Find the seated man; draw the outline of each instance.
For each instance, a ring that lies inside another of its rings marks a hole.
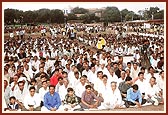
[[[151,77],[150,79],[150,83],[147,85],[146,90],[146,96],[147,102],[150,102],[154,104],[155,105],[159,105],[159,103],[163,102],[163,97],[162,96],[159,88],[156,84],[156,78],[155,77]]]
[[[86,85],[85,88],[86,90],[83,92],[80,105],[81,105],[82,108],[87,109],[96,108],[101,105],[100,104],[98,97],[92,92],[91,87],[90,85]]]
[[[125,105],[128,109],[131,104],[133,106],[138,105],[136,106],[141,107],[141,105],[146,103],[146,100],[141,98],[143,97],[142,96],[139,90],[138,91],[138,86],[139,85],[135,84],[132,86],[133,87],[127,90],[127,94],[125,104]]]
[[[105,92],[105,96],[104,101],[100,107],[97,108],[102,109],[111,109],[118,108],[122,108],[124,104],[124,100],[123,102],[122,99],[121,94],[118,88],[117,87],[117,82],[113,82],[115,81],[111,82],[111,88],[110,88]]]
[[[29,89],[29,93],[25,96],[24,103],[25,110],[24,108],[23,111],[40,111],[41,110],[40,103],[41,103],[40,96],[36,93],[35,92],[35,87],[33,86],[32,85]]]
[[[56,91],[55,93],[55,86],[54,85],[50,85],[49,88],[49,92],[47,92],[44,96],[44,106],[40,109],[43,111],[54,111],[58,110],[58,109],[61,104],[61,100],[59,95]]]
[[[120,83],[119,82],[119,87],[118,87],[121,93],[122,99],[125,100],[127,92],[128,89],[131,88],[132,82],[132,78],[130,77],[126,77],[125,81]]]

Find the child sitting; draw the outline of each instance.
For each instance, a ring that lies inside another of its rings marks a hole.
[[[17,102],[16,103],[16,98],[13,96],[12,96],[9,98],[10,102],[7,106],[9,108],[6,110],[13,111],[17,111],[19,108],[19,106]]]
[[[78,99],[74,93],[74,90],[72,88],[68,88],[67,91],[67,93],[63,102],[63,104],[60,108],[60,110],[65,110],[66,111],[70,110],[73,111],[75,109],[80,108],[79,104]]]

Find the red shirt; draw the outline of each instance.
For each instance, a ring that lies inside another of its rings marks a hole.
[[[58,83],[58,78],[63,76],[59,73],[58,74],[54,74],[50,79],[50,85],[52,85],[56,86]]]

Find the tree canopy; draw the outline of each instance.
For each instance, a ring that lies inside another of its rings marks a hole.
[[[120,11],[117,7],[106,7],[106,8],[101,10],[101,16],[95,16],[96,11],[95,9],[95,12],[91,11],[88,9],[78,7],[74,7],[68,15],[64,15],[63,11],[59,9],[52,9],[54,10],[46,9],[42,9],[31,11],[25,11],[14,9],[5,9],[4,12],[4,20],[5,24],[10,24],[36,23],[65,23],[65,21],[74,20],[81,20],[85,23],[99,22],[99,21],[107,23],[109,22],[113,23],[114,22],[121,22],[135,20],[143,20],[160,19],[164,19],[164,10],[161,10],[157,7],[144,8],[146,9],[144,10],[140,9],[137,14],[134,12],[127,9],[124,9]],[[83,14],[79,17],[77,17],[77,14]]]

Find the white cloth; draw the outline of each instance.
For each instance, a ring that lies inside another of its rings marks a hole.
[[[98,86],[98,91],[97,89],[98,93],[101,93],[103,98],[105,98],[105,95],[107,95],[103,92],[107,92],[110,87],[110,86],[107,82],[106,85],[103,83],[103,80]]]
[[[146,93],[145,91],[146,95],[150,95],[151,97],[155,97],[157,93],[158,95],[159,92],[159,87],[158,89],[157,85],[154,85],[152,88],[150,84],[148,84],[146,88]]]
[[[11,88],[8,86],[7,86],[4,93],[4,96],[6,104],[10,103],[9,102],[9,99],[12,94]]]
[[[82,72],[82,76],[83,75],[89,76],[88,75],[91,70],[85,71],[87,70],[83,70]]]
[[[27,105],[34,105],[34,108],[39,107],[41,102],[41,100],[39,94],[35,93],[33,97],[29,94],[31,93],[29,93],[25,96],[24,101],[24,105],[26,109],[29,109],[29,106]]]
[[[27,89],[24,88],[22,92],[20,89],[18,89],[13,91],[13,96],[15,96],[17,100],[20,100],[18,101],[24,103],[25,96],[29,93]]]
[[[132,67],[131,74],[132,79],[136,78],[137,76],[138,78],[138,74],[140,71],[139,67],[138,66],[136,70],[133,68]]]
[[[98,77],[94,85],[94,88],[97,92],[99,85],[100,84],[102,83],[102,80],[99,78]]]
[[[101,67],[96,71],[99,72],[97,71],[102,71],[103,73],[104,74],[108,76],[110,75],[110,74],[106,67],[102,68]]]
[[[113,76],[111,75],[108,76],[108,82],[110,85],[112,81],[117,82],[118,82],[118,78],[116,74],[115,73],[114,71]]]
[[[134,83],[137,84],[141,93],[145,93],[146,92],[146,88],[149,83],[150,82],[145,81],[147,80],[140,81],[139,79]]]
[[[68,108],[68,111],[73,111],[75,109],[81,108],[80,105],[76,105],[73,109],[70,105],[66,104],[65,105],[61,105],[58,110],[63,111],[64,111],[65,108]]]
[[[35,73],[38,73],[39,72],[39,68],[40,62],[39,60],[35,61],[32,61],[32,67],[33,65],[36,70],[35,72],[33,71]]]
[[[162,90],[164,89],[164,78],[163,80],[160,76],[157,81],[157,85],[161,91]]]
[[[111,88],[109,88],[105,93],[104,103],[103,101],[101,109],[113,109],[117,106],[122,106],[124,103],[122,100],[121,94],[118,88],[116,88],[114,92],[113,92]]]
[[[82,94],[85,90],[85,86],[88,84],[83,85],[80,83],[76,86],[75,91],[76,96],[80,97],[81,99],[82,95]]]
[[[87,80],[88,78],[89,81],[90,82],[94,84],[95,84],[95,83],[97,79],[97,73],[95,72],[94,74],[91,70],[88,74],[87,78],[88,76]]]
[[[39,94],[41,101],[45,102],[44,101],[44,95],[49,91],[49,87],[47,87],[46,91],[42,86],[39,90]]]

